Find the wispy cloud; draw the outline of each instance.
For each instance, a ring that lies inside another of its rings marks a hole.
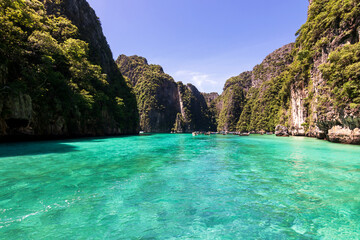
[[[175,80],[177,81],[181,81],[185,83],[191,83],[196,86],[199,90],[203,92],[212,89],[218,85],[218,82],[213,79],[213,76],[203,73],[183,70],[181,71],[177,71],[174,76]]]

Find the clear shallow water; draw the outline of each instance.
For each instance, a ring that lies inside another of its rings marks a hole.
[[[0,145],[0,239],[360,239],[360,146],[339,145],[308,138],[277,138],[273,136],[252,136],[248,137],[226,136],[159,135],[114,138],[8,144]]]

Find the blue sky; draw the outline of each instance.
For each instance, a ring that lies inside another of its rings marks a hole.
[[[201,91],[209,92],[213,91],[221,93],[225,81],[232,76],[235,76],[246,70],[251,70],[255,65],[260,63],[268,54],[286,44],[295,41],[295,33],[306,20],[308,0],[254,0],[250,1],[238,0],[88,0],[90,4],[95,10],[101,21],[105,35],[112,50],[115,60],[119,54],[132,55],[138,55],[147,58],[149,63],[161,65],[166,73],[170,74],[177,81],[194,84]]]

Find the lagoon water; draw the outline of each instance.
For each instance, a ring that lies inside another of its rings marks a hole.
[[[341,145],[319,140],[299,137],[279,138],[272,136],[202,136],[157,134],[153,135],[112,138],[2,144],[0,148],[0,239],[360,239],[360,146]]]

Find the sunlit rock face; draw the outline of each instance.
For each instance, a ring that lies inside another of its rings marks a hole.
[[[251,88],[242,85],[244,73],[240,74],[237,78],[232,78],[225,84],[224,91],[217,100],[218,126],[219,130],[230,130],[257,132],[262,130],[273,131],[276,125],[281,125],[286,127],[291,135],[298,136],[305,136],[321,138],[336,139],[333,128],[331,138],[328,132],[335,126],[352,131],[360,126],[360,113],[359,86],[355,79],[360,79],[357,71],[359,60],[356,56],[360,54],[359,45],[360,14],[355,1],[345,2],[334,0],[328,2],[314,0],[309,1],[308,20],[297,33],[298,37],[295,44],[287,45],[275,51],[251,71]],[[228,86],[234,86],[236,82],[241,89],[236,95],[230,92]],[[355,143],[356,141],[340,140],[344,142]],[[246,98],[243,97],[245,91]]]
[[[329,141],[338,143],[355,144],[360,144],[360,129],[358,128],[352,130],[348,128],[344,128],[340,126],[334,126],[334,127],[330,129],[328,133],[328,137]]]

